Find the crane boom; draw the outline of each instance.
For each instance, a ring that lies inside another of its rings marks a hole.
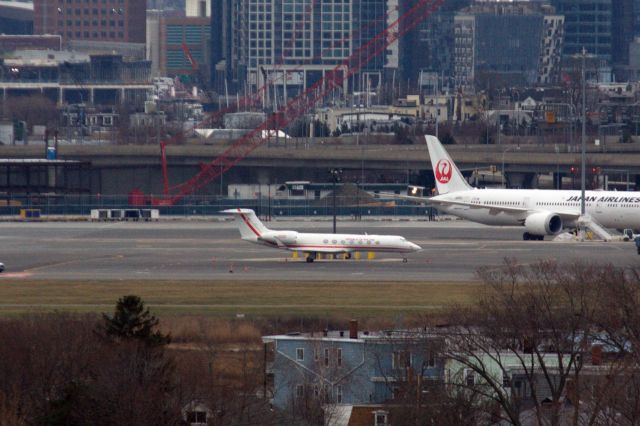
[[[340,87],[344,81],[356,73],[376,56],[421,22],[443,4],[445,0],[420,0],[382,31],[357,49],[349,56],[300,94],[287,102],[281,110],[270,114],[264,122],[234,143],[219,156],[208,164],[202,167],[201,171],[185,182],[174,187],[175,193],[157,197],[149,196],[144,198],[146,203],[162,206],[168,206],[176,204],[186,196],[195,192],[230,169],[261,145],[265,143],[268,138],[269,130],[282,128],[312,108],[335,87]]]

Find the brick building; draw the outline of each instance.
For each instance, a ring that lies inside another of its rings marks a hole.
[[[146,0],[34,0],[34,34],[56,34],[61,35],[64,43],[71,40],[115,41],[120,42],[145,43],[146,7]]]

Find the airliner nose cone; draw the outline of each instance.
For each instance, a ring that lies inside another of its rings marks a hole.
[[[418,245],[414,243],[410,243],[410,248],[411,246],[412,250],[417,251],[419,251],[423,249]]]

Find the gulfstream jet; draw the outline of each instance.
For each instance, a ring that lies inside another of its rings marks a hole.
[[[441,211],[472,221],[484,224],[501,226],[520,225],[526,229],[523,235],[523,240],[541,240],[547,235],[557,235],[564,229],[574,229],[580,226],[586,226],[606,240],[611,238],[604,228],[625,228],[640,229],[640,192],[585,191],[585,217],[581,217],[581,191],[575,190],[479,189],[471,187],[462,175],[437,137],[426,135],[426,141],[434,173],[438,195],[427,199],[407,196],[401,197],[432,205]]]
[[[258,219],[254,211],[250,209],[237,208],[221,211],[224,213],[233,215],[240,232],[242,240],[274,248],[292,251],[299,251],[307,254],[306,261],[310,263],[314,261],[319,253],[340,254],[347,254],[349,258],[352,253],[361,251],[376,252],[410,253],[421,250],[420,246],[408,241],[404,237],[387,235],[369,235],[305,233],[285,230],[270,230]]]

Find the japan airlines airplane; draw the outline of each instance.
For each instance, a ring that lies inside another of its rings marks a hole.
[[[265,227],[253,210],[237,208],[221,211],[224,213],[233,215],[240,232],[242,240],[274,248],[307,253],[306,262],[313,262],[319,253],[339,254],[344,253],[350,257],[352,253],[360,251],[407,253],[421,250],[420,246],[408,241],[404,237],[387,235],[370,235],[303,233],[285,230],[271,230]]]
[[[606,240],[612,238],[604,228],[625,228],[640,229],[640,192],[592,191],[585,191],[586,217],[581,218],[581,192],[577,190],[479,189],[470,187],[440,142],[436,137],[427,135],[426,141],[434,173],[438,195],[427,199],[420,197],[400,196],[404,199],[409,199],[432,205],[441,211],[482,224],[503,226],[518,225],[524,226],[526,230],[523,235],[523,240],[542,240],[545,235],[555,236],[567,228],[574,229],[582,223]]]

